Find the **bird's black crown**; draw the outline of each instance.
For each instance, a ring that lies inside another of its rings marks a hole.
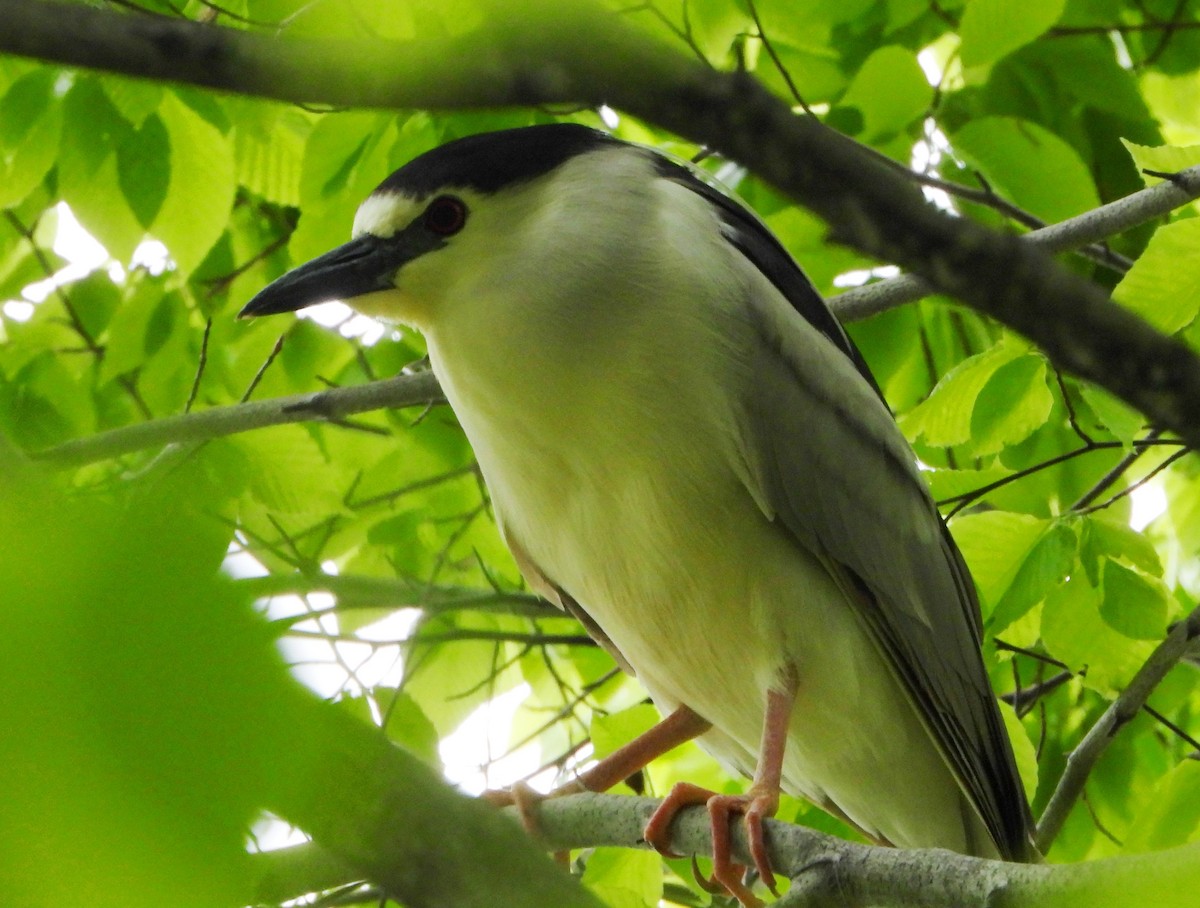
[[[621,142],[604,132],[575,123],[553,123],[505,130],[470,136],[449,142],[417,157],[393,173],[377,188],[376,192],[394,192],[421,199],[446,188],[467,188],[489,194],[506,187],[531,180],[551,171],[572,157]]]

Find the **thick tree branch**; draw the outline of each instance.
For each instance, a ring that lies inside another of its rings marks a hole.
[[[1111,904],[1113,892],[1138,892],[1139,904],[1154,904],[1158,908],[1182,908],[1193,903],[1200,876],[1200,844],[1165,852],[1071,865],[1013,864],[963,856],[942,850],[904,850],[854,844],[806,828],[768,820],[768,850],[776,871],[802,884],[803,898],[785,897],[778,905],[898,908],[919,905],[929,908],[1050,908],[1071,908]],[[547,800],[537,807],[537,823],[545,847],[556,849],[600,846],[645,847],[640,837],[645,823],[659,802],[654,799],[585,794]],[[672,827],[671,846],[677,853],[707,855],[711,850],[708,816],[701,807],[684,810]],[[734,836],[734,856],[745,863],[750,857],[742,826],[738,823]],[[1150,887],[1155,899],[1141,900]]]
[[[1184,657],[1193,642],[1200,638],[1200,608],[1196,608],[1187,618],[1176,625],[1138,671],[1129,684],[1113,702],[1068,757],[1066,769],[1040,819],[1037,838],[1038,847],[1044,854],[1053,842],[1074,805],[1082,793],[1088,777],[1098,760],[1114,737],[1142,708],[1155,688],[1172,668]]]
[[[740,162],[830,223],[834,239],[920,275],[936,290],[962,300],[1034,340],[1058,366],[1097,383],[1194,445],[1200,444],[1200,359],[1182,342],[1162,336],[1143,321],[1112,303],[1101,288],[1068,272],[1028,244],[934,209],[901,177],[810,117],[800,117],[748,75],[713,71],[630,26],[629,19],[592,3],[563,4],[542,0],[521,3],[481,2],[477,27],[452,37],[400,43],[300,40],[33,0],[9,0],[0,50],[64,63],[284,100],[371,107],[461,108],[562,102],[611,104],[715,149]]]
[[[899,850],[856,844],[772,819],[767,824],[769,853],[777,871],[793,880],[791,891],[775,904],[795,908],[859,908],[909,908],[918,904],[927,908],[1088,908],[1112,903],[1112,892],[1138,892],[1138,904],[1153,904],[1158,908],[1184,908],[1191,905],[1200,879],[1200,844],[1154,854],[1130,856],[1075,865],[1013,864],[968,857],[941,850]],[[645,848],[642,833],[647,819],[660,802],[654,799],[585,793],[550,799],[534,806],[541,846],[549,850],[607,847]],[[315,888],[353,882],[359,876],[325,851],[312,844],[254,858],[259,897],[282,900]],[[703,856],[712,853],[708,816],[702,808],[683,809],[671,830],[671,848],[678,854]],[[734,833],[734,856],[744,862],[750,858],[740,823]]]
[[[360,876],[338,857],[313,841],[300,845],[254,854],[251,861],[253,884],[253,891],[247,894],[247,902],[253,904],[280,904],[313,892],[335,889],[357,881]]]
[[[289,853],[293,868],[303,864],[311,875],[305,884],[316,887],[336,885],[338,861],[347,868],[347,880],[368,879],[382,887],[390,897],[411,908],[600,908],[600,902],[522,836],[519,825],[486,804],[455,793],[431,768],[389,742],[380,729],[367,726],[335,705],[322,702],[297,688],[291,714],[297,716],[296,740],[280,758],[270,810],[314,836],[328,853],[308,861],[296,852]],[[281,882],[274,877],[269,886],[276,893]],[[279,861],[273,861],[271,873],[280,873]],[[269,883],[260,881],[259,895]]]

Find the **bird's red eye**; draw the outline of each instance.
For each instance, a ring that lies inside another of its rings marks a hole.
[[[444,236],[450,236],[460,231],[465,224],[467,215],[467,207],[461,199],[451,196],[439,196],[429,203],[424,213],[424,224],[427,229],[436,234]]]

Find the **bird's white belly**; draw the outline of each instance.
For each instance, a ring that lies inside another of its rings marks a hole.
[[[837,586],[817,560],[763,514],[730,470],[710,469],[707,483],[680,482],[678,475],[643,462],[598,483],[547,483],[546,498],[535,507],[502,507],[507,528],[543,572],[576,599],[611,638],[664,714],[683,703],[714,724],[700,742],[722,762],[750,776],[755,769],[764,721],[767,689],[779,686],[784,667],[794,668],[800,681],[784,762],[784,789],[819,803],[833,803],[865,830],[900,845],[966,848],[961,794],[915,712]],[[699,475],[694,462],[687,479]]]

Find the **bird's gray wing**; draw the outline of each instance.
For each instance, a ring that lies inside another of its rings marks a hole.
[[[859,354],[806,276],[756,217],[709,186],[689,177],[679,179],[717,204],[725,237],[780,292],[778,297],[762,284],[747,289],[746,300],[753,321],[755,348],[751,353],[738,413],[748,486],[767,515],[785,525],[798,542],[823,561],[853,603],[1005,857],[1027,858],[1031,820],[1008,739],[980,654],[980,608],[969,573],[919,474],[914,457]]]

